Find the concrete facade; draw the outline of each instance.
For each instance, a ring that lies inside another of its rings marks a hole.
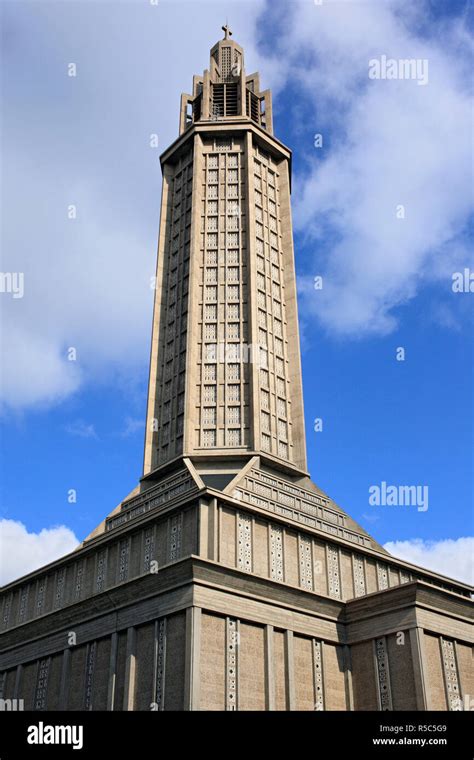
[[[211,51],[210,68],[193,80],[193,94],[181,96],[180,136],[162,156],[163,183],[143,476],[139,485],[73,553],[2,588],[0,599],[0,699],[23,700],[26,710],[472,710],[473,695],[471,587],[394,558],[312,482],[307,473],[290,200],[291,152],[273,136],[271,94],[260,90],[258,74],[245,75],[243,50],[226,35]]]

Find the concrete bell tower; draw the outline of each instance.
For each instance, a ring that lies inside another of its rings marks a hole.
[[[230,38],[230,29],[224,26],[225,37],[211,49],[209,69],[193,80],[193,95],[181,95],[180,136],[162,156],[163,189],[151,361],[144,472],[148,477],[178,457],[190,457],[197,468],[235,474],[254,454],[294,473],[307,474],[290,200],[290,151],[273,136],[271,94],[260,89],[258,73],[246,76],[243,49]]]

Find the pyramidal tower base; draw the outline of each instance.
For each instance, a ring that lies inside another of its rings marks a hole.
[[[28,710],[467,710],[474,694],[470,587],[392,557],[347,514],[312,482],[307,471],[291,215],[291,152],[273,134],[271,93],[260,89],[259,74],[246,75],[243,51],[225,26],[225,37],[212,48],[209,69],[194,78],[192,94],[182,94],[178,137],[161,157],[163,180],[143,475],[138,486],[73,553],[4,587],[1,593],[0,699],[23,699]]]

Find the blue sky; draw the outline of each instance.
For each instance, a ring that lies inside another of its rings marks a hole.
[[[72,548],[75,540],[84,538],[134,487],[141,472],[152,301],[149,280],[154,271],[161,181],[157,155],[176,137],[180,92],[190,90],[193,75],[207,67],[209,50],[227,16],[236,40],[245,46],[247,73],[260,69],[263,86],[273,89],[275,133],[293,150],[293,203],[309,469],[315,482],[380,541],[407,558],[465,577],[472,545],[460,540],[472,536],[473,362],[473,293],[453,293],[452,273],[474,265],[472,253],[472,187],[469,109],[470,19],[464,3],[412,3],[214,2],[78,2],[49,3],[3,2],[2,271],[24,272],[25,291],[22,300],[1,292],[4,328],[2,482],[3,578],[13,577]],[[367,60],[380,56],[428,59],[430,76],[426,87],[412,81],[369,81]],[[368,504],[368,487],[381,483],[429,486],[429,507],[373,507]],[[159,135],[159,151],[149,148],[150,134]],[[322,292],[312,286],[316,275],[324,276]],[[78,361],[67,361],[67,348],[75,347]],[[323,419],[323,432],[313,432],[314,418]],[[68,205],[75,204],[78,218],[68,220]],[[66,76],[71,61],[77,65],[77,77]],[[407,217],[398,219],[394,209],[402,203]],[[323,148],[313,146],[316,133],[323,134]],[[396,361],[396,348],[405,348],[405,361]],[[77,490],[77,503],[68,503],[69,489]]]

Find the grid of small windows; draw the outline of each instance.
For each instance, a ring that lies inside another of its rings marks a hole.
[[[288,417],[287,388],[287,362],[284,329],[284,297],[281,242],[279,234],[278,209],[278,175],[277,168],[270,156],[255,148],[253,166],[253,175],[255,210],[255,224],[256,236],[255,245],[257,269],[256,275],[257,299],[258,343],[260,347],[260,421],[262,449],[285,459],[291,457],[290,440],[290,421]]]
[[[23,587],[20,591],[20,597],[18,611],[18,622],[23,622],[26,618],[28,605],[29,595],[29,585]]]
[[[217,293],[218,295],[217,287],[206,287],[205,290],[205,300],[208,301],[217,301]]]
[[[240,402],[240,385],[238,384],[229,384],[228,389],[228,401],[231,402]]]
[[[128,579],[129,565],[130,543],[129,539],[127,538],[120,541],[119,546],[119,554],[118,573],[118,577],[120,583]]]
[[[205,324],[204,335],[205,333],[205,339],[208,340],[217,340],[217,323],[210,322],[210,323]]]
[[[233,447],[237,447],[241,445],[241,428],[235,429],[227,429],[227,445]]]
[[[201,231],[202,267],[202,302],[200,399],[201,411],[199,426],[196,432],[196,445],[201,447],[242,446],[246,441],[246,434],[244,409],[248,402],[248,365],[243,362],[243,344],[247,335],[246,261],[245,252],[245,218],[242,193],[242,154],[229,142],[224,150],[216,144],[213,152],[206,152],[204,156],[203,201]]]
[[[204,382],[216,382],[217,378],[217,368],[215,364],[204,364]]]
[[[10,622],[10,616],[12,604],[12,593],[4,597],[3,614],[3,627],[5,628],[9,626]]]
[[[217,254],[217,250],[208,250],[206,253],[206,264],[209,265],[217,265],[218,259]]]
[[[240,299],[240,290],[239,286],[231,285],[227,285],[226,292],[227,290],[227,296],[229,300],[233,300],[235,301]]]
[[[165,301],[165,314],[163,328],[163,344],[165,348],[159,361],[161,371],[159,375],[163,380],[158,400],[157,420],[158,424],[158,463],[161,463],[181,452],[184,423],[184,406],[183,397],[186,360],[187,325],[187,299],[189,287],[189,265],[191,224],[193,163],[193,155],[191,150],[179,160],[170,187],[172,211],[169,228],[168,251],[163,287],[163,294]],[[217,218],[210,216],[205,234],[216,235],[213,224],[217,224]]]
[[[36,609],[36,614],[39,615],[43,613],[44,607],[45,596],[46,584],[46,577],[42,577],[38,582],[37,590]]]
[[[203,399],[204,403],[216,403],[217,399],[217,385],[204,385],[203,392]]]
[[[216,407],[205,407],[205,405],[202,409],[202,422],[203,426],[208,425],[216,426]]]
[[[46,710],[46,701],[48,686],[49,674],[51,659],[50,657],[42,659],[38,662],[38,666],[35,690],[34,707],[35,710]]]
[[[202,445],[206,447],[216,447],[216,429],[204,429],[202,432]]]
[[[241,419],[241,415],[240,406],[231,406],[227,408],[227,421],[229,425],[240,425]]]
[[[217,282],[217,267],[206,267],[206,282]]]
[[[59,608],[63,605],[66,580],[66,567],[62,567],[57,571],[56,578],[56,587],[54,599],[54,609]]]
[[[240,325],[239,321],[234,323],[227,323],[227,340],[240,340]]]

